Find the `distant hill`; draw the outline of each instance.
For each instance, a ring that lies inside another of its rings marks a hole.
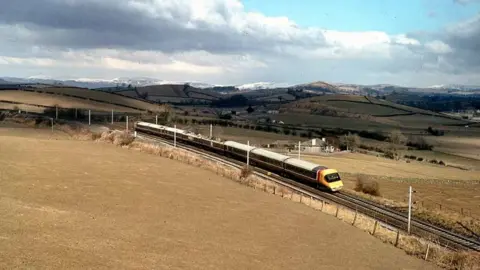
[[[15,106],[20,108],[25,105],[28,111],[43,111],[45,107],[53,107],[57,106],[64,108],[91,109],[91,110],[109,112],[112,110],[119,112],[143,113],[148,111],[153,112],[161,112],[165,110],[163,106],[132,98],[112,93],[108,93],[100,91],[96,91],[83,88],[51,86],[44,86],[34,88],[28,87],[7,89],[9,88],[3,88],[0,92],[0,108],[10,109]]]
[[[210,90],[193,87],[187,84],[164,84],[160,85],[155,85],[139,87],[116,88],[100,89],[104,91],[108,91],[131,97],[144,99],[155,102],[164,103],[208,103],[212,101],[221,98],[221,94]]]
[[[398,104],[385,100],[367,96],[349,95],[325,95],[296,101],[280,106],[280,114],[277,118],[289,124],[298,124],[303,121],[315,126],[338,126],[340,122],[345,126],[363,125],[365,129],[386,126],[393,128],[422,128],[426,129],[429,125],[436,126],[449,126],[456,125],[461,126],[467,124],[468,122],[458,118],[417,108],[407,106]],[[351,122],[344,122],[349,118]]]

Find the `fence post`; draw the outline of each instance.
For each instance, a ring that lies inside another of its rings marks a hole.
[[[88,113],[88,117],[89,125],[91,125],[91,110],[89,110]]]
[[[112,108],[111,115],[111,124],[115,123],[114,122],[114,111]]]
[[[376,230],[378,222],[377,219],[374,224],[374,226],[373,230],[372,235],[375,235]]]
[[[128,124],[129,120],[128,119],[128,114],[126,117],[126,131],[128,132],[129,127],[128,126],[129,122]]]
[[[339,206],[337,203],[337,207],[335,217],[338,217],[339,210]]]
[[[399,240],[399,230],[397,230],[396,238],[395,243],[395,248],[398,244]]]
[[[323,211],[324,205],[324,201],[322,199],[322,205],[320,211]]]
[[[155,124],[158,125],[158,115],[156,115],[155,120]]]
[[[428,258],[428,257],[430,246],[429,242],[427,245],[427,248],[425,256],[425,260],[429,259]]]
[[[58,120],[58,106],[56,106],[56,120]]]
[[[75,108],[75,119],[79,118],[78,117],[78,115],[77,110],[79,109]]]
[[[352,223],[352,226],[354,226],[356,221],[358,212],[357,207],[355,210],[355,214],[354,219]]]
[[[276,195],[276,188],[277,187],[273,186],[273,194]]]
[[[52,117],[51,119],[51,130],[53,133],[54,129],[54,121]]]

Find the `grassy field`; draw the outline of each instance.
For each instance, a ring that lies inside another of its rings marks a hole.
[[[35,89],[36,92],[31,92],[16,90],[10,90],[0,91],[0,100],[39,105],[46,106],[51,106],[58,105],[64,108],[68,108],[89,109],[103,111],[107,111],[114,110],[120,112],[134,112],[150,110],[151,111],[163,111],[163,107],[155,104],[151,104],[146,102],[108,93],[79,88],[67,88],[47,87]],[[7,108],[10,104],[3,103],[3,107]],[[24,106],[19,104],[17,107]]]
[[[438,113],[431,112],[416,108],[397,104],[387,101],[370,97],[350,95],[325,95],[301,100],[283,105],[280,109],[283,113],[275,117],[289,124],[305,124],[317,126],[333,127],[357,129],[384,129],[388,130],[393,128],[410,129],[418,129],[425,130],[428,126],[439,127],[446,127],[452,125],[463,125],[468,122],[458,119],[454,119]],[[317,111],[323,111],[328,110],[329,116]],[[335,112],[337,116],[330,115]],[[305,117],[298,117],[303,114]]]
[[[429,205],[442,204],[444,208],[456,209],[460,212],[461,208],[467,209],[480,218],[480,173],[479,174],[480,167],[476,167],[477,170],[468,171],[421,162],[412,161],[412,163],[407,163],[404,161],[397,161],[356,153],[348,153],[331,156],[304,156],[304,159],[339,170],[344,176],[346,187],[354,189],[356,181],[356,174],[363,174],[379,182],[381,189],[381,195],[386,198],[402,202],[406,201],[408,188],[411,184],[417,191],[415,200],[422,201]]]
[[[407,255],[403,252],[347,224],[299,204],[247,188],[209,172],[170,160],[101,143],[85,142],[63,139],[63,134],[29,132],[25,129],[0,128],[0,179],[0,267],[5,269],[18,268],[101,268],[118,269],[157,268],[180,269],[385,269],[436,269],[431,265]]]
[[[472,159],[480,160],[480,137],[466,137],[448,136],[443,137],[432,137],[428,140],[435,146],[435,150],[441,152],[448,154],[451,154]]]

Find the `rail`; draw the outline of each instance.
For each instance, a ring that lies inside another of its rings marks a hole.
[[[312,187],[275,174],[267,175],[267,171],[259,168],[254,167],[254,174],[264,179],[272,181],[281,186],[287,187],[300,194],[322,201],[337,204],[366,215],[380,222],[402,231],[407,231],[407,218],[404,213],[389,208],[382,205],[344,192],[332,193],[328,193],[320,191]],[[461,235],[433,225],[413,217],[411,220],[411,234],[436,242],[451,249],[460,250],[469,250],[480,251],[480,239],[478,240]],[[183,144],[178,139],[175,146],[201,155],[211,160],[215,161],[237,168],[243,167],[244,163],[211,153],[206,153],[191,146]],[[137,131],[137,137],[144,138],[160,142],[169,145],[174,143],[157,136],[148,135]]]

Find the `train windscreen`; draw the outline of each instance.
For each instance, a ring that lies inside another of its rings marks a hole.
[[[325,179],[328,183],[336,181],[341,180],[341,179],[338,173],[334,173],[326,175],[325,174]]]

